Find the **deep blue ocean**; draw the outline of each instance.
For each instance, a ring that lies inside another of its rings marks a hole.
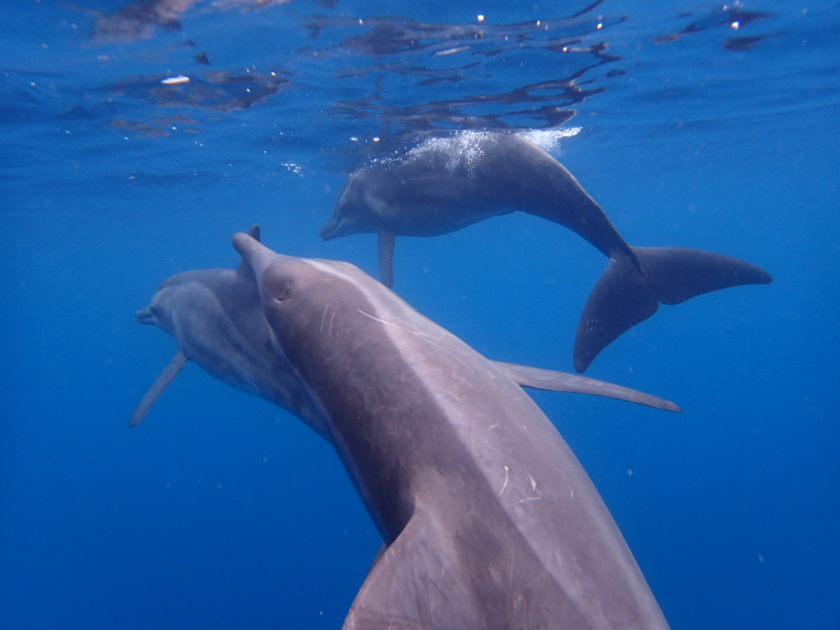
[[[381,542],[332,447],[285,410],[227,386],[189,363],[139,428],[127,429],[127,418],[177,348],[170,337],[133,319],[165,277],[190,269],[237,265],[230,236],[258,222],[268,247],[292,255],[349,260],[376,276],[376,237],[362,234],[323,243],[318,235],[352,169],[397,155],[423,139],[470,129],[537,130],[631,244],[708,249],[749,260],[773,273],[773,284],[725,289],[661,311],[619,338],[597,358],[586,374],[664,396],[682,405],[681,416],[589,396],[541,392],[533,395],[576,453],[609,507],[674,630],[840,630],[840,380],[837,373],[840,176],[840,8],[834,0],[757,0],[725,6],[710,0],[407,2],[369,0],[235,1],[18,0],[4,4],[0,32],[0,255],[3,394],[0,403],[0,627],[16,630],[339,628]],[[580,310],[607,261],[590,244],[562,226],[515,212],[436,238],[399,238],[395,255],[396,291],[412,305],[491,358],[571,372],[571,349]]]

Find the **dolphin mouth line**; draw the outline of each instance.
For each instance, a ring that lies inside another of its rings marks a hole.
[[[151,325],[155,325],[155,318],[153,313],[151,307],[145,307],[145,308],[138,310],[135,315],[136,321],[142,324]]]
[[[331,219],[320,229],[319,236],[324,240],[331,240],[337,237],[339,235],[337,233],[339,229],[341,223],[341,219],[335,220]]]

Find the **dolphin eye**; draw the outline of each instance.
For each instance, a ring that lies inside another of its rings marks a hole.
[[[292,285],[289,281],[276,287],[274,293],[273,298],[275,302],[282,303],[286,301],[293,293],[292,289]]]

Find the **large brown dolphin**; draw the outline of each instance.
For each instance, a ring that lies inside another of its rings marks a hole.
[[[325,240],[356,233],[370,232],[379,234],[380,277],[388,287],[393,282],[392,261],[395,235],[432,236],[450,232],[491,217],[517,210],[557,222],[582,236],[609,259],[608,266],[591,293],[578,324],[574,348],[575,370],[583,372],[602,349],[627,329],[651,316],[661,304],[676,304],[697,295],[730,286],[771,282],[770,275],[753,264],[711,252],[681,248],[630,247],[621,237],[598,204],[585,191],[566,168],[545,151],[519,135],[511,133],[469,131],[446,138],[430,138],[403,157],[352,172],[331,217],[320,232]]]
[[[348,263],[281,256],[260,244],[253,234],[236,234],[233,243],[244,259],[239,269],[186,272],[165,281],[147,308],[138,312],[138,321],[160,325],[180,344],[174,367],[165,371],[164,386],[188,357],[225,382],[265,397],[294,411],[334,445],[386,544],[347,614],[344,630],[550,630],[664,630],[667,623],[610,514],[573,453],[521,386],[600,393],[676,411],[676,407],[666,401],[583,377],[491,361],[413,309],[383,285]],[[160,380],[132,418],[136,425],[162,387]]]

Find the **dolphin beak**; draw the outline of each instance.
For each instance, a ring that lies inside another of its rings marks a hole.
[[[137,322],[144,324],[151,325],[155,325],[156,323],[154,315],[152,311],[151,307],[146,307],[137,311],[135,316]]]
[[[339,230],[341,222],[341,217],[336,214],[334,214],[320,230],[320,237],[324,240],[331,240],[339,236]]]

